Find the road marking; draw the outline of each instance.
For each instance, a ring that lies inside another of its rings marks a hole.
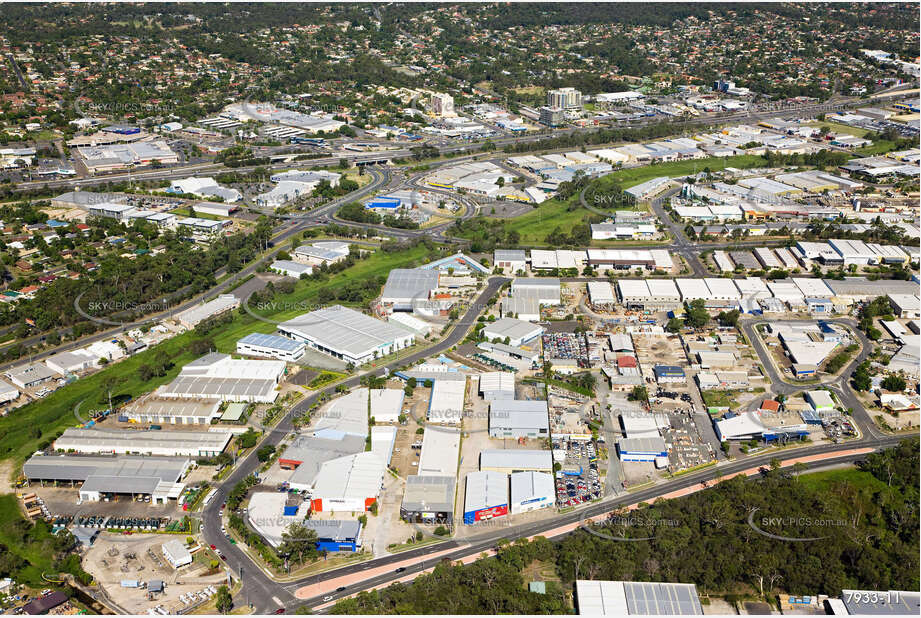
[[[275,602],[277,605],[282,606],[285,604],[278,598],[279,597],[273,596],[271,600]]]

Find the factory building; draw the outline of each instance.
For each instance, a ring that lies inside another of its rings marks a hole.
[[[514,473],[510,475],[510,513],[515,514],[522,513],[554,506],[556,493],[554,479],[552,474],[532,471]]]
[[[507,339],[510,346],[519,347],[536,339],[544,332],[544,328],[535,324],[522,320],[508,317],[505,317],[492,323],[488,323],[482,330],[482,334],[488,341],[495,342],[503,342]]]
[[[368,510],[372,504],[376,502],[382,488],[386,465],[378,455],[372,452],[362,452],[325,462],[321,466],[314,483],[311,501],[311,509],[316,512],[331,511],[345,511],[362,512]]]
[[[240,299],[231,294],[223,294],[210,301],[185,311],[176,316],[176,321],[181,325],[188,329],[192,329],[198,324],[206,320],[220,316],[237,308],[240,306]]]
[[[549,426],[548,405],[546,401],[529,400],[500,399],[491,402],[489,412],[489,435],[493,438],[540,438],[549,436]]]
[[[109,454],[130,455],[205,457],[214,457],[223,452],[231,440],[232,435],[229,431],[215,432],[206,431],[190,432],[186,431],[138,430],[106,430],[94,428],[69,428],[54,441],[53,448],[58,451],[95,455]]]
[[[417,305],[422,304],[424,309],[431,293],[439,286],[439,274],[437,270],[431,269],[392,269],[389,274],[382,293],[381,302],[385,310],[389,312],[398,311],[413,311]]]
[[[591,580],[577,580],[575,598],[579,615],[594,616],[615,616],[619,617],[636,615],[649,616],[703,615],[703,610],[695,584]]]
[[[216,399],[229,402],[248,402],[273,403],[278,395],[277,387],[286,369],[285,361],[233,359],[229,355],[213,352],[185,365],[173,381],[157,389],[156,394],[160,398]]]
[[[275,359],[288,362],[295,362],[302,357],[306,349],[306,344],[284,337],[277,335],[258,333],[251,333],[237,341],[236,350],[238,354],[249,356]]]
[[[359,312],[339,305],[335,305],[299,316],[279,325],[278,329],[281,334],[297,341],[305,342],[309,347],[356,365],[360,365],[388,355],[413,344],[416,336],[410,330],[396,324],[382,322]]]
[[[200,424],[207,425],[222,416],[220,409],[221,401],[217,399],[196,399],[188,400],[162,399],[152,395],[136,401],[128,408],[120,412],[119,420],[133,421],[139,423],[145,423],[165,425],[189,425]]]
[[[552,472],[553,466],[552,455],[550,451],[527,449],[484,449],[480,455],[480,469],[501,472],[508,474],[525,471]]]
[[[506,515],[509,511],[508,488],[509,478],[507,474],[494,471],[473,471],[466,476],[466,486],[464,508],[464,523],[468,525]]]
[[[449,476],[421,475],[407,476],[400,512],[401,519],[411,523],[436,524],[453,525],[456,480],[454,475]]]
[[[428,422],[456,425],[460,424],[463,414],[466,385],[466,379],[462,380],[436,380],[432,388],[427,417]]]
[[[149,496],[152,504],[165,504],[171,499],[178,499],[185,487],[181,480],[191,466],[191,460],[184,457],[91,456],[81,455],[37,455],[32,456],[23,466],[23,475],[31,482],[44,482],[80,484],[79,502],[96,502],[121,496]]]
[[[489,372],[480,374],[479,379],[479,393],[485,401],[493,401],[501,399],[506,400],[510,400],[515,398],[515,390],[514,373],[510,372]]]

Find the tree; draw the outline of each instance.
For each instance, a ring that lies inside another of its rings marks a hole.
[[[727,326],[736,327],[740,316],[740,312],[737,308],[732,310],[720,312],[717,316],[717,319],[721,326]]]
[[[710,320],[710,316],[705,307],[705,301],[702,299],[697,299],[686,305],[686,309],[685,324],[690,327],[695,328],[700,328],[706,325]]]
[[[669,320],[666,326],[666,330],[670,332],[675,333],[679,332],[684,325],[684,320],[676,317]]]
[[[630,399],[634,401],[647,402],[648,400],[648,392],[645,386],[641,385],[635,385],[631,391],[630,395]]]
[[[257,457],[259,461],[263,463],[269,461],[276,450],[274,445],[264,445],[257,450]]]
[[[215,607],[218,612],[222,614],[228,614],[231,610],[233,606],[233,603],[231,595],[226,585],[221,585],[218,589],[215,598]]]
[[[900,376],[896,375],[888,375],[881,383],[882,388],[888,391],[895,392],[901,392],[905,390],[906,386],[906,380]]]
[[[289,525],[282,534],[282,541],[278,549],[280,554],[285,554],[292,557],[296,556],[298,564],[304,564],[306,558],[314,558],[317,554],[317,546],[318,536],[315,530],[308,528],[303,522],[296,522]]]

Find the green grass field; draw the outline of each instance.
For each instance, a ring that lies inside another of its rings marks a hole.
[[[567,201],[555,199],[547,200],[532,211],[524,215],[508,220],[492,219],[495,223],[518,231],[523,245],[545,245],[545,238],[557,227],[561,227],[567,234],[574,225],[582,222],[585,217],[593,214],[580,206],[578,195]],[[600,193],[606,186],[619,185],[626,189],[659,176],[680,176],[700,172],[707,168],[714,172],[729,167],[756,167],[764,164],[763,157],[752,155],[741,155],[727,158],[711,158],[689,161],[681,161],[620,170],[607,175],[598,180]],[[593,241],[591,245],[604,246],[626,246],[630,244],[614,241]]]
[[[0,543],[5,546],[6,551],[27,561],[29,565],[20,570],[15,574],[18,582],[41,587],[48,584],[43,582],[41,575],[44,571],[50,573],[53,569],[51,554],[44,545],[49,540],[50,532],[44,529],[34,529],[33,533],[27,537],[23,535],[22,528],[28,529],[28,523],[21,513],[16,496],[12,494],[1,494],[0,499]]]
[[[104,370],[59,389],[45,398],[27,405],[0,419],[0,459],[12,459],[16,468],[42,444],[56,437],[66,428],[81,424],[74,410],[79,405],[82,418],[88,419],[90,410],[107,408],[104,383],[111,375],[122,379],[112,391],[113,398],[136,398],[173,379],[182,366],[196,357],[189,349],[191,343],[200,337],[193,332],[186,332],[141,353],[114,364]],[[376,252],[347,270],[332,276],[325,282],[307,280],[299,281],[291,294],[274,298],[273,305],[258,313],[278,322],[315,309],[319,289],[326,287],[336,288],[351,280],[362,280],[372,276],[385,276],[392,268],[411,267],[424,263],[429,251],[422,245],[406,251],[391,253]],[[270,333],[275,331],[276,324],[259,320],[246,313],[236,313],[232,322],[218,327],[207,335],[221,352],[234,353],[238,339],[252,332]],[[165,375],[145,382],[140,379],[138,371],[142,364],[154,364],[155,355],[165,353],[174,365]],[[273,312],[273,307],[290,308]]]
[[[806,474],[799,477],[799,482],[806,485],[811,489],[825,493],[834,493],[836,489],[845,486],[861,492],[865,491],[874,492],[887,489],[886,484],[869,473],[855,468],[841,469],[829,470]]]
[[[817,121],[805,123],[805,126],[816,127],[828,127],[833,133],[841,133],[851,135],[858,137],[863,137],[869,133],[869,130],[857,127],[852,127],[848,125],[827,120],[823,122]]]

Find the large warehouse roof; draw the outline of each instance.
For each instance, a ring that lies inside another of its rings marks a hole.
[[[358,502],[378,495],[381,489],[386,468],[384,461],[377,454],[370,452],[362,452],[323,463],[314,483],[314,497],[351,502]]]
[[[549,429],[548,406],[547,401],[537,400],[528,400],[501,399],[490,402],[489,423],[491,429],[501,428],[506,429]]]
[[[281,462],[287,462],[297,467],[288,480],[292,487],[296,489],[301,489],[313,486],[321,467],[325,462],[364,451],[365,447],[365,439],[359,436],[351,435],[342,435],[337,438],[309,436],[300,436],[288,446],[279,458]]]
[[[546,471],[552,470],[552,455],[550,451],[519,449],[484,449],[480,455],[480,466],[481,470],[491,469],[521,471],[531,470]]]
[[[396,339],[406,337],[411,331],[395,324],[380,321],[354,310],[338,305],[314,311],[280,324],[278,329],[321,343],[325,347],[338,352],[344,352],[354,357],[359,357],[381,347],[389,345]]]
[[[482,509],[508,504],[508,476],[503,473],[492,471],[475,471],[469,473],[466,478],[466,487],[464,507],[465,513]]]
[[[527,340],[540,334],[544,331],[543,327],[533,324],[529,322],[512,318],[503,318],[491,323],[487,323],[483,330],[483,334],[489,339],[494,339],[496,338],[503,339],[508,336],[511,340]]]
[[[418,467],[418,476],[434,476],[455,475],[458,467],[460,442],[461,437],[460,430],[434,426],[430,426],[425,429]]]
[[[270,334],[258,333],[252,333],[238,340],[238,344],[243,344],[279,350],[287,352],[294,352],[303,346],[303,344],[282,336]]]
[[[610,581],[576,580],[576,598],[580,615],[604,616],[653,615],[702,615],[703,612],[695,584]]]
[[[533,471],[515,472],[510,475],[510,498],[512,504],[520,504],[548,496],[552,500],[556,493],[553,474]]]
[[[427,417],[430,421],[438,423],[456,424],[460,423],[463,411],[466,388],[466,380],[461,381],[437,379],[432,387],[431,395]]]
[[[112,430],[73,428],[69,428],[53,443],[56,450],[90,453],[110,452],[122,454],[135,453],[146,453],[196,456],[222,452],[229,442],[232,435],[229,431],[210,432],[204,431],[191,432],[187,431]]]
[[[455,477],[452,472],[451,476],[419,475],[407,476],[402,505],[402,509],[406,511],[425,512],[454,512]]]
[[[394,269],[389,272],[388,278],[383,290],[382,302],[410,302],[414,300],[425,300],[429,298],[429,293],[438,287],[439,275],[437,269]]]
[[[331,401],[329,405],[317,416],[317,421],[313,427],[317,430],[332,430],[363,437],[368,435],[369,420],[368,416],[369,406],[369,389],[361,387]]]
[[[83,489],[91,491],[122,493],[151,494],[162,484],[176,483],[190,466],[190,460],[184,457],[84,456],[63,455],[59,456],[34,455],[23,466],[23,473],[28,479],[70,481],[85,481]]]

